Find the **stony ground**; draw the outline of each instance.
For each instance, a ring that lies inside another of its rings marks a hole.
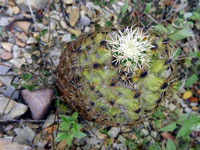
[[[40,0],[30,1],[30,8],[26,0],[0,0],[0,96],[0,150],[5,150],[12,147],[16,150],[29,149],[57,149],[62,150],[66,149],[66,141],[56,142],[54,139],[57,134],[57,130],[56,126],[58,123],[57,113],[62,113],[71,115],[73,111],[67,107],[66,103],[60,102],[60,108],[56,107],[56,103],[59,99],[56,88],[55,81],[55,69],[59,62],[59,58],[62,51],[62,44],[73,40],[84,32],[94,31],[98,27],[102,27],[109,26],[111,22],[114,27],[122,21],[119,16],[121,9],[125,2],[123,1],[116,1],[115,3],[104,6],[96,5],[90,1],[86,0],[77,1],[73,0],[54,1]],[[79,121],[83,126],[82,131],[88,135],[81,139],[75,139],[70,149],[82,150],[111,149],[122,150],[131,149],[131,144],[137,143],[139,149],[145,149],[143,145],[162,141],[164,146],[165,141],[169,138],[174,140],[176,136],[169,132],[159,132],[154,120],[147,120],[142,125],[137,128],[120,128],[101,126],[94,123],[85,121],[80,116]],[[179,91],[174,95],[172,100],[167,100],[162,105],[164,109],[158,110],[157,117],[159,121],[159,113],[166,117],[160,126],[166,125],[168,121],[173,120],[173,116],[178,111],[182,113],[200,112],[199,98],[200,92],[198,82],[189,89],[185,89],[183,84]],[[189,42],[182,43],[182,47],[185,53],[189,53],[195,49],[198,50],[198,38],[189,40]],[[200,138],[199,133],[193,133],[193,142],[200,142]],[[151,24],[158,22],[148,14],[145,15],[151,20]],[[41,98],[45,103],[40,105]],[[128,9],[129,12],[133,6],[130,6]],[[181,79],[184,83],[185,78]],[[29,90],[35,90],[31,93]],[[182,72],[186,71],[183,68]]]

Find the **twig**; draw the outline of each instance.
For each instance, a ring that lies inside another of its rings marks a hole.
[[[32,18],[34,22],[35,29],[37,29],[36,20],[33,13],[32,8],[30,4],[30,0],[27,0],[28,6],[31,13]]]

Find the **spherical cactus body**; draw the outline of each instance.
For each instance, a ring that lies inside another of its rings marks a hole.
[[[111,28],[113,29],[104,28],[92,33],[85,33],[76,40],[66,44],[63,49],[63,51],[57,71],[59,88],[63,96],[63,97],[72,108],[80,113],[85,119],[107,125],[114,126],[126,126],[136,124],[147,118],[151,117],[153,112],[167,96],[171,96],[175,88],[176,78],[176,64],[171,61],[175,54],[176,50],[172,43],[165,38],[151,30],[147,31],[139,27],[131,28]]]

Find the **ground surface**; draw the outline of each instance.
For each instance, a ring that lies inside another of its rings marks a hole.
[[[118,128],[103,126],[90,122],[88,122],[79,117],[78,120],[82,126],[82,130],[87,136],[81,139],[74,139],[72,145],[69,149],[83,150],[98,149],[104,150],[111,149],[121,150],[132,149],[167,149],[173,150],[175,147],[169,147],[171,139],[178,149],[182,150],[184,144],[186,149],[198,149],[198,144],[200,144],[200,132],[199,128],[189,129],[193,126],[187,124],[181,136],[176,137],[184,123],[180,123],[174,122],[183,114],[195,114],[199,117],[200,109],[200,95],[198,74],[199,56],[199,36],[200,22],[198,9],[199,5],[198,1],[189,1],[167,0],[149,1],[144,3],[137,1],[130,2],[122,1],[97,1],[55,0],[54,2],[37,0],[31,2],[29,8],[26,0],[6,0],[1,0],[0,3],[0,112],[0,150],[5,150],[7,146],[19,149],[66,149],[66,141],[56,142],[55,138],[57,134],[58,114],[64,114],[71,116],[73,112],[65,103],[61,101],[56,89],[55,69],[59,62],[59,58],[62,51],[62,44],[76,39],[81,33],[86,32],[95,31],[96,28],[103,27],[117,26],[122,24],[129,25],[140,23],[147,27],[156,26],[160,32],[165,32],[167,27],[175,31],[170,34],[171,39],[175,39],[180,49],[182,57],[178,57],[172,61],[179,61],[179,69],[181,85],[178,92],[174,94],[173,98],[162,103],[162,107],[155,112],[152,120],[146,120],[138,127],[128,127]],[[37,103],[41,97],[44,97],[45,105],[44,107]],[[174,123],[171,128],[161,131],[163,127],[170,123]],[[23,89],[34,90],[38,90],[33,93],[29,92]],[[193,119],[193,124],[200,121]],[[143,9],[145,3],[147,8]],[[163,23],[163,27],[158,25]],[[186,80],[191,76],[191,80]]]

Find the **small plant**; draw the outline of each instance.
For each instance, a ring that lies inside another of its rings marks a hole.
[[[72,142],[73,139],[76,138],[82,138],[86,136],[86,134],[84,134],[84,133],[80,131],[81,127],[81,125],[77,123],[77,121],[78,113],[76,112],[75,111],[71,117],[63,115],[60,115],[60,117],[62,120],[62,122],[60,123],[58,135],[57,134],[56,140],[59,141],[66,140],[68,148],[71,146]]]
[[[179,117],[177,121],[172,122],[168,125],[160,129],[160,131],[167,132],[175,132],[176,136],[176,141],[175,143],[171,140],[168,140],[166,144],[166,148],[167,146],[169,150],[169,148],[170,146],[174,146],[173,147],[172,149],[171,147],[170,150],[175,150],[176,148],[181,150],[184,149],[189,149],[187,148],[191,147],[191,140],[192,142],[191,133],[192,131],[196,131],[199,132],[200,130],[200,117],[195,114],[185,114],[180,117]],[[200,147],[194,147],[198,149]],[[176,145],[174,144],[176,143]]]

